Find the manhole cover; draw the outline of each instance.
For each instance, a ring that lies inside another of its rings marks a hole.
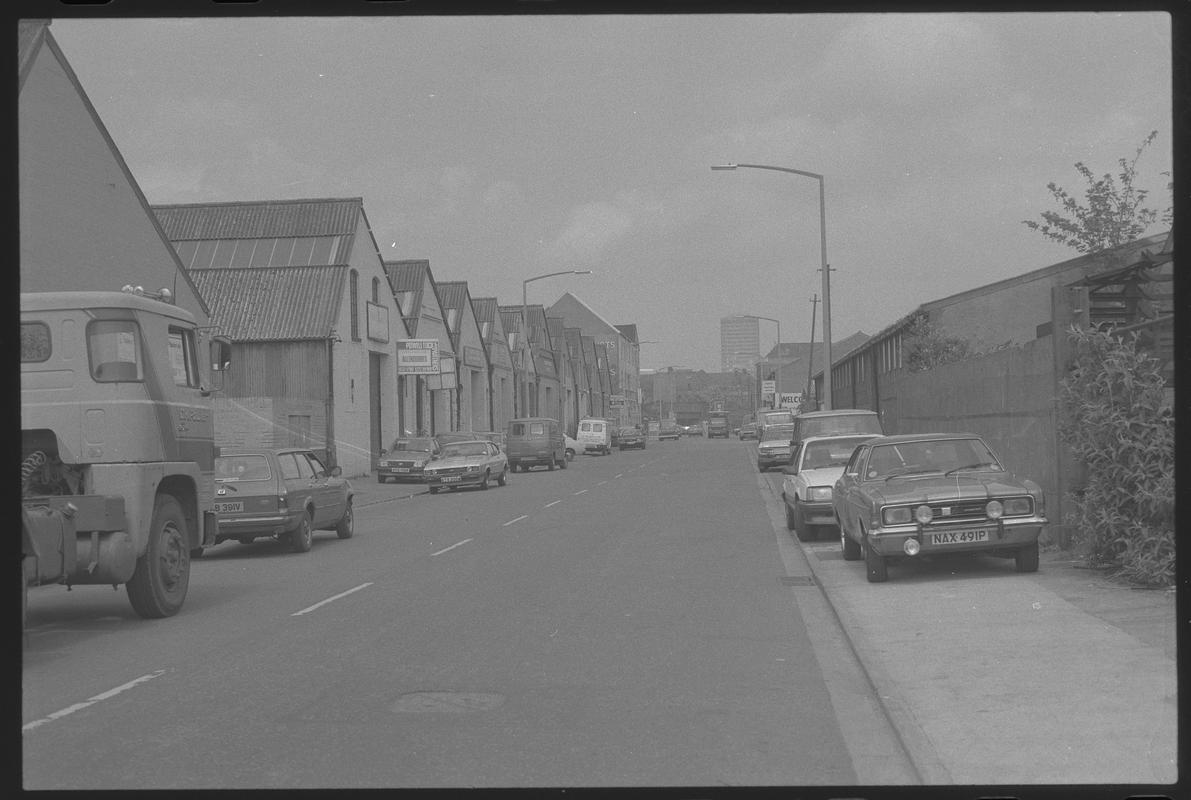
[[[505,699],[503,695],[491,693],[440,691],[423,691],[402,695],[392,707],[392,711],[406,713],[461,713],[492,710],[501,706]]]
[[[810,576],[782,576],[778,579],[784,586],[810,586],[814,585],[814,579]]]

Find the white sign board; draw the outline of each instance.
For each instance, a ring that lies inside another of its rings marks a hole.
[[[765,380],[761,382],[761,389],[762,397],[766,399],[772,398],[776,391],[776,381],[772,380]]]
[[[435,339],[400,339],[396,341],[398,375],[438,375],[440,371],[438,352],[439,342]]]
[[[802,393],[782,393],[779,407],[784,408],[796,408],[801,404]]]

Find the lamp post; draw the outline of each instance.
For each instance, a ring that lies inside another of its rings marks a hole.
[[[574,274],[592,274],[592,270],[565,270],[539,275],[523,280],[522,324],[523,328],[523,333],[521,345],[523,374],[527,367],[527,360],[524,355],[529,346],[529,329],[527,309],[527,287],[530,282],[561,275]],[[522,416],[528,416],[530,412],[528,408],[523,407],[528,406],[527,397],[523,396],[528,393],[528,381],[525,380],[522,401]]]
[[[825,191],[823,175],[807,171],[777,166],[754,164],[728,164],[711,166],[711,170],[734,170],[738,168],[751,168],[778,171],[813,178],[819,182],[820,227],[822,284],[824,363],[824,388],[823,409],[829,411],[832,407],[832,382],[831,378],[832,364],[830,321],[830,270],[827,260],[825,221]]]
[[[660,401],[657,397],[657,385],[656,372],[655,370],[651,393],[654,397],[655,400],[658,400],[660,410]],[[638,346],[645,344],[659,344],[664,342],[659,340],[641,340],[637,342]],[[643,410],[643,405],[640,400],[640,395],[638,399],[639,406],[642,406],[642,412]],[[637,366],[640,370],[640,361]]]
[[[780,408],[781,382],[781,352],[780,321],[776,319],[757,315],[741,315],[748,318],[775,322],[777,328],[777,348],[776,346],[777,360],[775,376],[776,388],[774,402],[774,409]]]

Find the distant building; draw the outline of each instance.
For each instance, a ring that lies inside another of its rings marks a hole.
[[[752,372],[755,363],[760,357],[760,341],[759,322],[758,318],[738,315],[721,318],[720,322],[721,348],[721,372],[731,372],[737,369],[742,369]]]

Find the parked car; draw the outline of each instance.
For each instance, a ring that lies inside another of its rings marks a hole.
[[[294,552],[306,552],[311,549],[313,530],[335,530],[340,539],[351,538],[354,531],[353,490],[337,465],[329,470],[311,450],[301,448],[251,449],[224,450],[215,461],[215,497],[213,509],[220,520],[215,544],[231,539],[247,544],[258,538],[272,538],[287,541]]]
[[[1047,524],[1043,492],[1036,482],[1011,475],[980,436],[956,432],[878,437],[865,441],[855,449],[832,493],[833,511],[839,525],[844,560],[865,559],[869,582],[887,581],[887,563],[901,558],[942,553],[983,553],[1014,558],[1017,572],[1036,572],[1039,563],[1038,538]]]
[[[671,425],[663,425],[659,430],[657,439],[660,441],[665,440],[679,440],[681,436],[681,433],[677,426]]]
[[[704,422],[697,422],[687,427],[687,434],[691,436],[698,436],[700,437],[704,436]]]
[[[558,421],[552,418],[535,417],[515,419],[508,424],[506,440],[506,452],[511,472],[526,470],[531,466],[545,464],[551,471],[557,466],[565,469],[569,463],[566,458],[564,433]]]
[[[741,426],[738,435],[740,440],[747,440],[745,439],[755,440],[759,439],[758,431],[759,427],[757,423],[746,423]]]
[[[430,461],[437,457],[441,449],[438,440],[434,437],[403,437],[395,440],[388,449],[382,450],[376,466],[377,482],[382,484],[390,480],[397,482],[423,482],[423,470]]]
[[[788,424],[766,425],[760,431],[757,449],[757,466],[761,473],[772,467],[784,466],[790,462],[792,453],[791,438],[793,426]]]
[[[611,432],[613,425],[603,418],[584,418],[578,422],[576,440],[580,446],[576,453],[594,453],[606,455],[610,454],[612,446]]]
[[[641,431],[635,428],[627,427],[622,427],[619,431],[619,449],[622,450],[633,448],[646,449],[646,435]]]
[[[800,541],[814,540],[816,531],[828,526],[836,527],[832,504],[833,486],[842,474],[845,465],[857,446],[873,436],[814,437],[806,439],[795,452],[789,465],[783,468],[784,475],[781,496],[784,504],[787,530],[794,531]]]
[[[800,413],[794,417],[791,441],[795,447],[805,439],[816,436],[852,435],[865,433],[877,435],[885,434],[878,412],[865,409],[833,409],[829,410]]]
[[[501,486],[505,486],[507,481],[508,461],[506,456],[494,442],[477,440],[451,442],[443,446],[439,458],[426,467],[424,474],[430,493],[436,495],[440,490],[476,486],[483,490],[488,489],[490,480],[494,480]]]

